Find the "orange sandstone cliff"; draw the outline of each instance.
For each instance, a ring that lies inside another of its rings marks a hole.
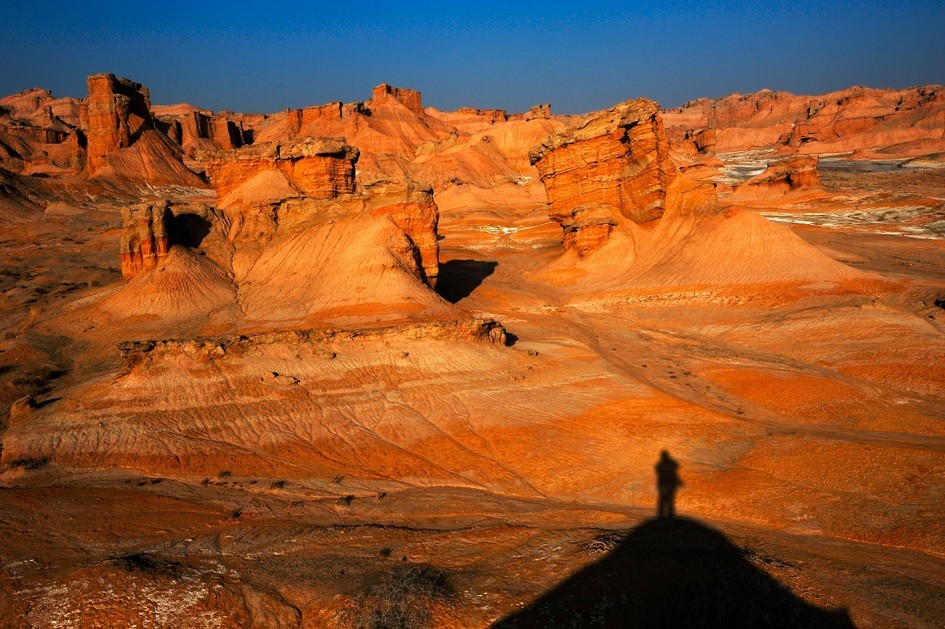
[[[664,213],[667,187],[677,177],[677,171],[669,157],[669,142],[658,113],[658,104],[645,99],[624,103],[604,112],[593,114],[578,124],[552,135],[530,153],[530,160],[537,168],[547,193],[550,217],[564,228],[566,250],[577,244],[584,251],[608,235],[613,224],[608,214],[613,211],[641,225],[661,217]]]

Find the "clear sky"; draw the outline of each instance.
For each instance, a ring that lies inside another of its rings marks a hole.
[[[461,106],[496,107],[517,112],[548,101],[558,113],[586,112],[639,96],[651,97],[669,108],[701,96],[715,97],[765,88],[812,94],[855,85],[898,87],[945,82],[945,1],[854,2],[752,1],[602,3],[590,0],[563,2],[379,2],[339,0],[332,2],[255,1],[251,2],[82,2],[4,0],[0,9],[0,95],[38,86],[52,89],[56,96],[85,96],[85,76],[106,70],[149,86],[154,104],[185,102],[212,109],[267,112],[328,102],[366,100],[373,86],[382,82],[422,90],[425,104],[448,110]]]

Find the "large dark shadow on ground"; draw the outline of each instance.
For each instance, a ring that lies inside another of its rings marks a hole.
[[[484,261],[468,259],[452,260],[439,265],[436,290],[443,298],[452,303],[456,303],[468,296],[489,276],[493,273],[498,264],[494,261]]]
[[[182,213],[180,214],[170,214],[166,221],[169,244],[182,246],[188,248],[198,248],[205,237],[210,233],[212,226],[208,220],[196,213]]]
[[[722,533],[692,519],[665,517],[646,521],[625,534],[614,549],[602,559],[582,569],[523,609],[494,624],[494,628],[530,627],[757,628],[777,628],[854,627],[847,611],[823,609],[805,602],[776,580],[746,560],[749,553],[737,547]]]

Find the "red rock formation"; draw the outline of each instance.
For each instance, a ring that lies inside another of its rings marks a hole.
[[[687,131],[683,139],[683,145],[688,153],[695,155],[711,155],[715,153],[716,137],[716,133],[715,129],[703,129],[699,130],[691,130]]]
[[[142,131],[155,128],[150,111],[150,96],[148,90],[140,84],[105,73],[89,76],[87,80],[88,95],[83,112],[83,116],[88,140],[88,169],[93,176],[106,165],[106,156],[117,149],[130,146]]]
[[[845,152],[888,148],[889,156],[907,157],[945,149],[945,87],[933,85],[899,90],[888,90],[857,87],[818,96],[802,96],[766,90],[746,95],[735,94],[718,100],[700,99],[664,113],[667,128],[674,143],[683,142],[690,129],[707,128],[716,130],[718,152],[742,151],[758,147],[774,146],[801,153]],[[929,140],[938,143],[930,147]]]
[[[130,279],[156,266],[159,260],[167,254],[169,249],[169,242],[165,223],[168,207],[167,201],[142,203],[122,208],[123,225],[120,246],[122,275],[126,278]]]
[[[36,88],[0,99],[0,166],[14,172],[29,175],[76,175],[83,169],[85,152],[81,145],[78,127],[78,101],[69,98],[63,99],[54,99],[49,91]]]
[[[770,164],[765,171],[741,184],[738,188],[744,190],[753,189],[757,191],[776,192],[784,193],[795,190],[815,188],[820,186],[820,177],[817,169],[819,161],[818,156],[797,156]]]
[[[433,196],[433,189],[408,180],[403,182],[378,181],[364,186],[364,192],[369,206],[373,215],[388,215],[404,231],[414,244],[419,255],[418,263],[423,273],[423,278],[429,286],[435,287],[439,271],[438,260],[439,249],[437,231],[439,212]]]
[[[88,77],[89,95],[83,107],[82,118],[88,139],[87,146],[88,155],[87,166],[89,175],[101,179],[133,181],[162,185],[163,184],[202,187],[206,185],[200,177],[184,165],[181,146],[159,130],[157,122],[151,114],[149,91],[139,84],[110,74],[98,74]]]
[[[563,243],[565,250],[575,250],[580,258],[598,249],[610,238],[611,234],[618,224],[619,210],[609,205],[602,205],[592,206],[582,205],[574,208],[566,219],[561,222],[564,233]]]
[[[220,198],[265,170],[280,170],[294,186],[307,196],[318,199],[327,199],[355,192],[355,164],[359,156],[359,151],[338,138],[323,138],[305,137],[291,143],[270,143],[229,151],[223,151],[201,155],[208,177]]]
[[[423,112],[422,100],[420,92],[410,89],[394,87],[385,83],[375,87],[372,93],[372,102],[378,103],[388,99],[393,99],[399,102],[412,111],[419,114]]]
[[[172,106],[155,107],[154,112],[159,127],[171,140],[180,145],[190,156],[200,150],[227,150],[239,148],[251,142],[253,131],[249,127],[251,121],[261,120],[265,116],[246,115],[223,111],[215,113],[184,104]]]
[[[669,146],[656,103],[645,99],[625,103],[582,119],[564,131],[553,134],[530,153],[530,160],[537,168],[547,193],[551,219],[562,225],[565,232],[565,247],[569,248],[580,242],[599,241],[607,232],[608,221],[599,220],[602,214],[608,215],[611,207],[621,215],[641,224],[660,218],[663,214],[667,187],[678,174],[669,157]],[[592,229],[592,237],[581,234],[584,229]]]

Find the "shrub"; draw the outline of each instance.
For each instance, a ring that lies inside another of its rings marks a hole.
[[[410,564],[397,566],[369,577],[362,592],[355,597],[354,603],[343,612],[341,619],[343,623],[353,627],[372,629],[418,629],[431,625],[435,605],[446,603],[454,596],[454,590],[446,572],[426,564]]]

